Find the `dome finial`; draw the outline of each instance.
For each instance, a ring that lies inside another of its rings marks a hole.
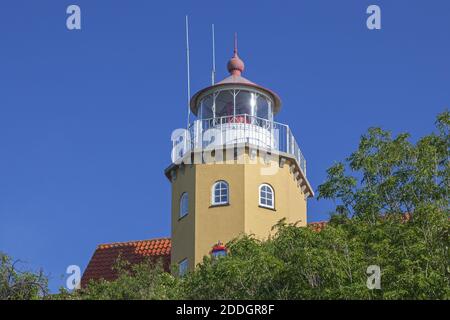
[[[242,72],[243,72],[245,67],[244,62],[240,59],[238,55],[237,40],[237,33],[235,33],[234,40],[234,52],[233,56],[229,61],[227,65],[227,68],[231,75],[238,76],[240,76]]]

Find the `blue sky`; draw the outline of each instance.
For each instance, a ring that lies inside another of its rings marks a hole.
[[[434,116],[450,105],[450,2],[446,0],[391,1],[373,0],[235,1],[192,1],[42,0],[38,1],[2,0],[0,4],[0,250],[28,262],[28,268],[43,268],[50,274],[52,290],[64,284],[64,273],[68,265],[75,264],[85,267],[98,243],[170,236],[170,185],[162,172],[170,162],[170,135],[173,129],[183,127],[186,121],[186,92],[184,16],[190,14],[192,92],[209,85],[211,62],[210,25],[214,22],[216,31],[217,79],[227,76],[225,65],[232,53],[233,33],[238,31],[240,55],[247,65],[244,76],[277,92],[282,97],[283,107],[276,120],[290,125],[308,161],[308,177],[314,188],[324,181],[326,168],[350,154],[356,147],[361,134],[370,126],[381,126],[396,133],[408,131],[416,138],[433,131]],[[68,31],[65,25],[66,9],[69,4],[78,4],[82,11],[82,31]],[[309,203],[309,221],[326,220],[333,203],[312,199]],[[371,4],[380,5],[382,12],[382,30],[370,32],[366,27],[366,8]]]

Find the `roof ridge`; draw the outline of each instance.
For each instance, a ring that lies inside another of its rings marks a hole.
[[[138,243],[154,241],[163,240],[171,240],[171,238],[169,237],[161,237],[163,238],[144,239],[138,240],[122,241],[118,242],[102,243],[97,245],[97,248],[100,248],[106,246],[114,246],[127,244]]]

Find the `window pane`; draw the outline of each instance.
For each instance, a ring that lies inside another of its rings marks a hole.
[[[270,113],[269,108],[269,104],[267,99],[263,96],[259,96],[257,99],[257,116],[264,119],[268,119],[269,121],[269,115]]]
[[[200,118],[203,119],[209,119],[213,117],[213,113],[212,109],[213,105],[213,100],[212,95],[209,95],[202,100],[201,105],[201,111]]]
[[[187,193],[183,193],[180,199],[179,217],[182,217],[188,214],[188,195]]]
[[[216,258],[219,257],[226,256],[227,254],[225,250],[223,250],[219,251],[213,252],[212,256]]]
[[[216,117],[218,117],[232,115],[234,111],[233,104],[234,99],[232,91],[222,91],[216,96],[215,105],[216,113]]]
[[[228,202],[228,186],[226,182],[220,181],[214,185],[213,204],[224,204]]]
[[[242,91],[242,90],[237,94],[236,99],[236,115],[245,114],[253,115],[256,104],[256,99],[254,96],[254,94],[247,91]]]
[[[187,272],[188,266],[188,261],[189,260],[186,259],[182,260],[179,264],[179,274],[180,276],[184,276]]]
[[[266,185],[261,185],[260,190],[260,204],[264,206],[272,207],[273,208],[274,201],[273,190],[270,186]]]

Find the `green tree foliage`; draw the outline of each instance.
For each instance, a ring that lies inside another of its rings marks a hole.
[[[48,280],[41,269],[39,272],[25,271],[18,268],[20,261],[14,261],[7,255],[1,252],[0,253],[0,300],[28,300],[45,298],[48,293]]]
[[[448,215],[450,172],[449,158],[450,138],[449,134],[450,122],[449,112],[444,112],[438,116],[436,123],[437,132],[422,138],[414,144],[408,141],[409,134],[401,134],[393,139],[390,133],[377,128],[372,128],[362,137],[357,151],[350,155],[345,164],[339,163],[328,169],[328,180],[319,187],[319,198],[333,199],[337,204],[334,220],[344,226],[347,232],[364,246],[364,256],[382,267],[384,288],[380,291],[380,297],[389,298],[428,298],[449,297]]]

